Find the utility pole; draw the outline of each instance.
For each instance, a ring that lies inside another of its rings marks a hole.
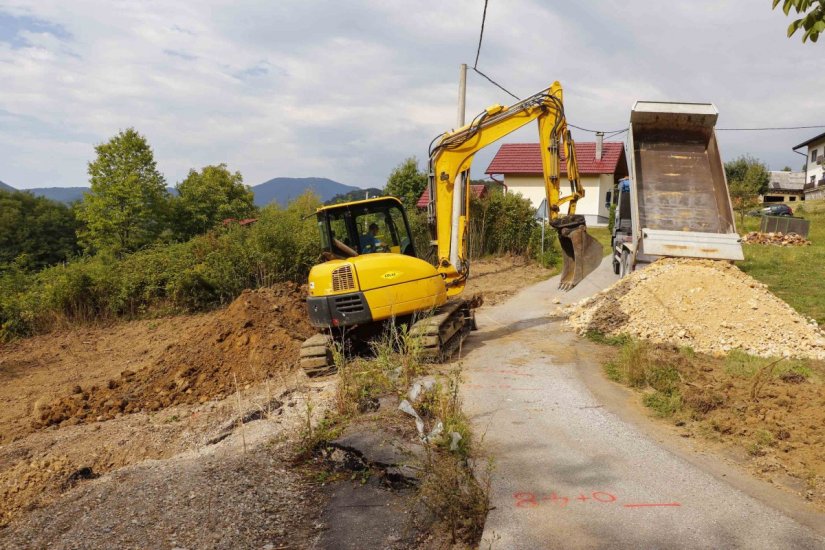
[[[458,255],[459,223],[459,219],[465,204],[466,181],[465,174],[462,173],[454,184],[451,224],[450,259],[450,263],[458,270],[461,268]],[[465,125],[466,86],[467,64],[460,64],[459,81],[458,108],[457,129]]]
[[[459,83],[458,110],[457,127],[462,127],[465,123],[466,90],[467,64],[460,64]]]

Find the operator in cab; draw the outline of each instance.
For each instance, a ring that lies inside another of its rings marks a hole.
[[[379,229],[378,225],[374,222],[368,226],[368,232],[360,236],[361,254],[378,252],[386,249],[386,245],[377,237]]]

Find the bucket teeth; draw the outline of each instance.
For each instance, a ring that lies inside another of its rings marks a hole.
[[[603,252],[603,246],[587,233],[584,216],[576,215],[562,217],[550,223],[558,230],[560,245],[563,257],[563,263],[559,286],[561,290],[567,291],[576,286],[581,280],[598,267],[602,260]]]

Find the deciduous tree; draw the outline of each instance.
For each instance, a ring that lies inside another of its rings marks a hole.
[[[131,127],[96,147],[97,158],[88,164],[91,188],[78,208],[78,218],[85,224],[80,236],[89,250],[110,250],[118,254],[134,251],[155,241],[168,226],[169,196],[165,186],[165,179],[157,169],[152,150],[145,138]]]
[[[394,169],[388,178],[385,190],[386,193],[400,198],[407,208],[414,208],[417,202],[427,185],[427,174],[418,170],[418,160],[414,157],[410,157],[406,159]]]
[[[191,170],[186,178],[176,186],[178,197],[174,199],[175,224],[179,238],[187,239],[207,231],[223,220],[229,218],[239,219],[252,217],[255,213],[254,194],[248,186],[243,184],[241,172],[230,172],[225,164],[206,166],[201,171]]]
[[[757,159],[748,155],[743,155],[736,159],[725,163],[725,171],[734,208],[740,215],[742,224],[744,221],[744,215],[758,204],[759,196],[767,190],[770,178],[766,165]]]
[[[27,192],[8,192],[0,190],[0,272],[13,262],[27,269],[39,269],[63,261],[78,252],[76,233],[77,222],[71,209],[64,204],[41,197],[37,197]]]
[[[799,29],[805,30],[802,39],[803,43],[809,39],[813,42],[816,42],[820,33],[825,31],[825,0],[773,0],[773,10],[781,3],[783,11],[787,16],[792,9],[798,14],[804,16],[791,22],[786,33],[790,37]]]

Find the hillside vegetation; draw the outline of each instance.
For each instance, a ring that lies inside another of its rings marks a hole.
[[[302,281],[320,253],[314,220],[305,218],[320,203],[309,194],[285,209],[273,205],[261,211],[257,222],[251,226],[229,224],[181,243],[157,244],[120,258],[110,253],[101,253],[42,270],[34,274],[13,266],[0,277],[0,340],[49,330],[66,322],[98,320],[175,311],[197,311],[227,303],[245,289],[269,285],[277,281]]]

